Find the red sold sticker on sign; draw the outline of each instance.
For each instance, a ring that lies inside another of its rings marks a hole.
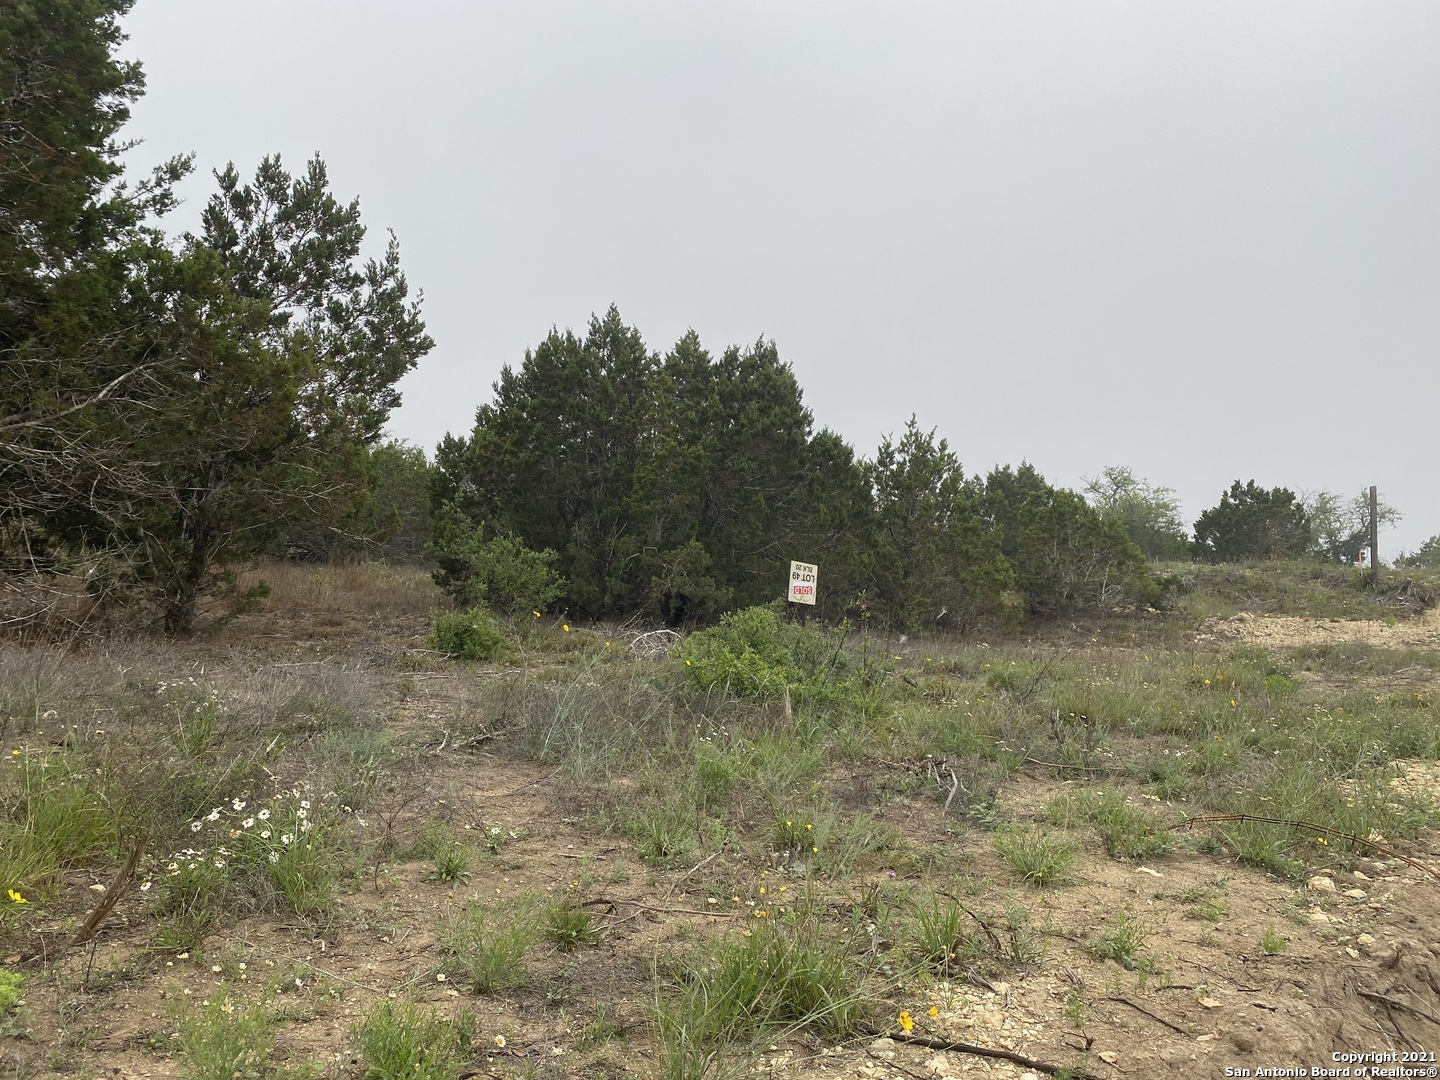
[[[816,587],[818,575],[818,566],[813,564],[792,561],[790,565],[790,578],[787,598],[790,602],[815,605]]]

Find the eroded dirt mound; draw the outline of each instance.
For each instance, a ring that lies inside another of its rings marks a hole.
[[[1393,649],[1440,649],[1440,607],[1408,620],[1359,620],[1319,619],[1296,616],[1276,616],[1242,613],[1225,620],[1209,620],[1202,628],[1198,639],[1238,639],[1252,644],[1274,648],[1291,648],[1343,642],[1352,642]]]

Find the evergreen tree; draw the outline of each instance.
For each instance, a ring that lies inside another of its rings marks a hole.
[[[691,331],[663,358],[653,355],[613,307],[603,319],[593,318],[585,339],[555,330],[527,356],[519,369],[504,368],[491,402],[481,406],[469,438],[447,437],[438,448],[434,503],[462,513],[484,534],[517,538],[529,549],[557,551],[559,573],[570,583],[565,601],[581,613],[599,617],[643,613],[675,623],[712,618],[727,608],[765,602],[781,594],[787,561],[843,555],[848,565],[858,558],[848,528],[864,510],[863,484],[848,447],[832,433],[811,436],[812,420],[792,371],[769,341],[729,349],[715,360]],[[857,579],[837,564],[837,583]]]
[[[1024,462],[1017,471],[1007,466],[990,472],[979,500],[983,517],[1001,531],[1003,550],[1014,566],[1015,579],[1029,614],[1045,617],[1109,610],[1123,601],[1139,598],[1144,586],[1144,558],[1118,521],[1106,522],[1081,496],[1068,490],[1052,488],[1032,466]]]
[[[1295,558],[1304,555],[1311,547],[1313,536],[1309,514],[1294,492],[1284,488],[1265,489],[1258,487],[1253,479],[1243,485],[1237,479],[1222,496],[1219,503],[1203,513],[1194,526],[1195,549],[1197,557],[1212,562],[1232,562],[1253,559]]]
[[[999,532],[981,520],[959,462],[944,439],[936,440],[934,431],[922,432],[913,416],[897,444],[885,437],[866,471],[872,492],[875,527],[871,571],[879,608],[887,624],[908,631],[953,627],[966,630],[980,619],[1000,613],[1003,594],[1013,583],[1012,572],[1001,551]]]
[[[336,203],[318,159],[296,180],[268,158],[249,185],[231,168],[218,175],[221,190],[205,209],[203,233],[169,244],[152,221],[172,204],[171,185],[189,166],[177,158],[132,190],[119,184],[117,132],[143,85],[138,65],[115,60],[124,0],[59,0],[49,4],[11,4],[0,17],[0,269],[0,548],[16,563],[43,568],[60,552],[105,559],[109,581],[139,587],[171,633],[190,629],[202,594],[226,584],[228,564],[263,551],[284,527],[299,520],[344,518],[363,489],[365,452],[398,399],[393,385],[432,345],[407,291],[394,240],[381,260],[359,263],[359,206]]]

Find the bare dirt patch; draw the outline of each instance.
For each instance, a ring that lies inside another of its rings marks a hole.
[[[1270,648],[1290,648],[1346,642],[1353,642],[1391,649],[1440,649],[1440,608],[1433,608],[1415,617],[1404,619],[1368,620],[1319,619],[1296,616],[1254,614],[1243,612],[1227,619],[1210,619],[1200,631],[1201,639],[1238,640]]]

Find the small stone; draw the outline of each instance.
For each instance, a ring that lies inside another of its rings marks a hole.
[[[1206,996],[1199,999],[1198,1003],[1201,1007],[1209,1009],[1219,1008],[1223,1005],[1219,1000]]]
[[[1336,887],[1332,879],[1318,875],[1308,880],[1307,885],[1312,891],[1332,892],[1336,891]]]
[[[1371,880],[1371,878],[1362,871],[1357,870],[1353,872],[1353,876],[1358,880],[1365,881]]]
[[[1314,925],[1321,926],[1328,926],[1331,921],[1329,917],[1326,913],[1319,911],[1313,911],[1307,917],[1309,922]]]
[[[1362,900],[1368,896],[1364,890],[1357,888],[1352,888],[1342,893],[1346,897],[1355,900]]]
[[[1360,953],[1353,947],[1346,947],[1344,950],[1347,955],[1353,959],[1357,959],[1360,957]]]
[[[1233,1032],[1230,1037],[1232,1043],[1237,1050],[1243,1053],[1248,1053],[1253,1051],[1257,1045],[1255,1039],[1250,1033],[1244,1032]]]
[[[1103,1061],[1108,1064],[1114,1065],[1118,1061],[1119,1055],[1112,1051],[1101,1051],[1097,1056]]]
[[[1367,948],[1373,945],[1375,941],[1374,937],[1367,933],[1361,933],[1355,939],[1357,946],[1363,949]]]

